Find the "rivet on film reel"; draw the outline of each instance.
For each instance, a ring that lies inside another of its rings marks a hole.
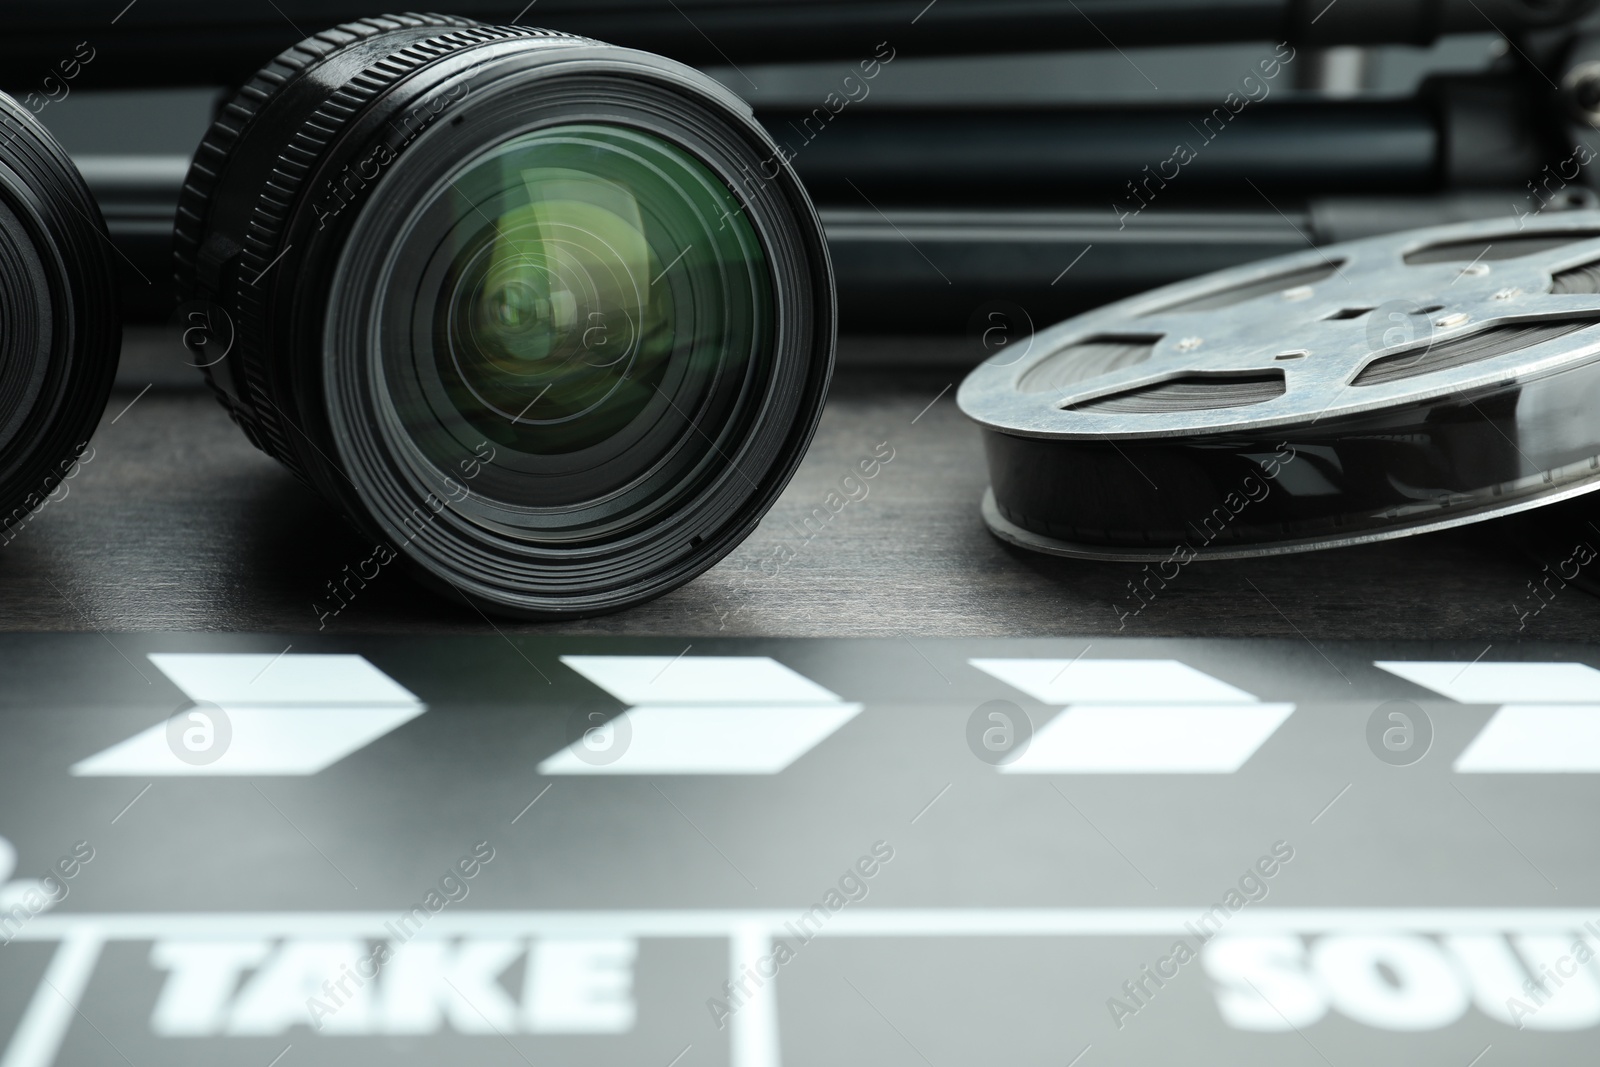
[[[1574,212],[1546,218],[1490,220],[1411,231],[1314,249],[1192,279],[1108,305],[1040,332],[1024,358],[991,358],[968,375],[957,396],[961,409],[983,427],[991,483],[982,511],[993,533],[1021,547],[1072,557],[1134,561],[1166,558],[1177,545],[1212,559],[1276,554],[1374,541],[1506,515],[1600,489],[1600,212]]]

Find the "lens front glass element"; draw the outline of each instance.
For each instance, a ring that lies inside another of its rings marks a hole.
[[[613,499],[612,520],[661,504],[729,462],[718,438],[738,432],[735,424],[769,356],[773,296],[759,238],[727,185],[686,150],[652,134],[619,125],[567,124],[517,136],[468,161],[441,184],[415,215],[391,257],[382,315],[382,376],[403,435],[426,463],[500,506],[535,511]]]

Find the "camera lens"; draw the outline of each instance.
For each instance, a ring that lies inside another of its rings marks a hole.
[[[0,93],[0,524],[7,542],[72,474],[106,405],[115,374],[120,344],[120,329],[107,233],[97,206],[70,158],[22,104]]]
[[[485,608],[536,618],[611,611],[663,593],[710,567],[747,535],[789,479],[813,433],[831,370],[835,323],[831,273],[817,216],[781,154],[738,99],[702,74],[655,56],[551,32],[410,14],[362,21],[310,38],[269,65],[227,106],[198,152],[186,184],[175,243],[182,295],[220,307],[236,331],[228,357],[205,369],[217,393],[257,444],[292,468],[428,582]]]

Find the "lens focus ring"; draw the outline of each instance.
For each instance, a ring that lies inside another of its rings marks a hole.
[[[327,94],[306,82],[307,73],[333,61],[382,61],[409,43],[431,43],[434,51],[446,31],[475,27],[471,20],[435,15],[405,15],[361,20],[313,36],[281,53],[230,101],[197,150],[180,198],[174,237],[177,282],[181,299],[217,302],[241,329],[235,357],[204,369],[208,384],[255,444],[305,479],[311,480],[288,441],[278,406],[273,402],[262,342],[270,312],[262,306],[258,285],[278,246],[285,210],[300,191],[306,175],[305,159],[325,149],[338,119],[324,112]],[[370,97],[388,72],[381,72],[345,89],[346,94]],[[426,58],[412,54],[400,69],[416,69]]]

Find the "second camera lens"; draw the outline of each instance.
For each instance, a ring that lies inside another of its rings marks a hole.
[[[88,453],[88,441],[106,405],[116,371],[121,336],[108,239],[99,210],[69,156],[27,110],[10,97],[0,93],[0,526],[8,540],[73,476]]]

